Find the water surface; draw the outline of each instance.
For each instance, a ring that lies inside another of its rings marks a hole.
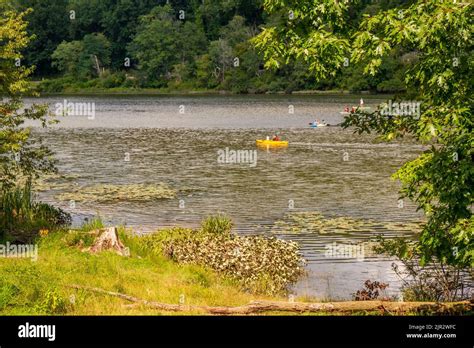
[[[43,200],[57,204],[75,215],[76,220],[99,213],[110,223],[122,223],[144,232],[171,225],[197,226],[203,217],[218,211],[227,213],[235,220],[237,232],[243,234],[265,234],[298,241],[308,264],[308,276],[296,286],[295,291],[300,295],[337,298],[349,298],[368,279],[390,282],[388,294],[395,295],[399,284],[390,267],[392,261],[370,254],[366,248],[363,257],[328,257],[327,251],[330,246],[354,244],[364,249],[364,243],[380,234],[390,236],[413,235],[413,222],[420,221],[420,216],[408,201],[399,202],[397,183],[389,177],[401,164],[419,154],[423,148],[410,142],[388,144],[377,141],[374,136],[362,136],[336,126],[310,130],[307,123],[318,118],[334,125],[342,122],[341,110],[358,102],[359,96],[279,96],[213,96],[51,97],[38,100],[53,105],[65,101],[95,103],[95,116],[93,120],[81,115],[61,117],[61,123],[46,131],[37,129],[35,134],[42,137],[55,150],[61,173],[66,175],[58,185],[39,194]],[[152,184],[163,183],[176,191],[176,198],[138,202],[76,202],[72,210],[69,201],[59,199],[61,193],[102,184],[126,185],[139,183]],[[223,164],[218,162],[218,150],[257,150],[256,166],[245,164]],[[255,141],[277,133],[291,144],[287,149],[256,149]],[[382,99],[364,97],[366,105],[381,103]]]

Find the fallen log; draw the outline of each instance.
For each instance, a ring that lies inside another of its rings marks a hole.
[[[103,294],[120,298],[134,303],[126,307],[132,308],[138,306],[143,306],[149,308],[166,311],[179,312],[201,312],[218,315],[239,315],[254,314],[273,311],[274,312],[314,313],[329,312],[339,313],[368,312],[380,311],[384,313],[395,314],[402,314],[410,312],[449,313],[461,313],[473,310],[472,305],[469,301],[452,302],[448,303],[424,302],[402,302],[380,301],[376,300],[370,301],[352,301],[317,303],[270,301],[263,300],[253,301],[246,305],[234,307],[219,306],[215,307],[208,306],[190,305],[170,304],[153,301],[149,301],[125,294],[110,291],[99,288],[77,285],[74,284],[67,287]]]

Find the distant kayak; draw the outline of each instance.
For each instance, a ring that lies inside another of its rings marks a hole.
[[[348,110],[342,111],[339,113],[343,116],[347,116],[352,114],[356,112],[356,111],[363,112],[369,112],[373,109],[371,107],[367,107],[361,106],[358,107],[354,106],[351,110],[347,111]]]
[[[284,147],[288,146],[288,141],[283,141],[265,140],[256,140],[256,145],[259,146],[269,146]]]
[[[327,124],[310,124],[310,128],[318,128],[330,126]]]

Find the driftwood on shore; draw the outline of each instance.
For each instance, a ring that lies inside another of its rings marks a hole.
[[[272,301],[253,301],[246,305],[234,307],[216,306],[218,307],[207,306],[171,304],[149,301],[125,294],[109,291],[103,289],[78,285],[68,285],[68,287],[103,294],[120,298],[134,303],[126,307],[132,308],[138,306],[165,311],[178,312],[198,312],[219,315],[237,315],[256,314],[266,312],[320,313],[331,312],[337,313],[370,312],[379,312],[398,315],[413,312],[423,312],[439,314],[446,313],[460,313],[472,311],[472,304],[468,301],[444,303],[428,302],[411,302],[373,301],[351,301],[319,303],[292,302]]]

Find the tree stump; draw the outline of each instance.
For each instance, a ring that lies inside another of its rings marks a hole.
[[[115,252],[122,256],[129,256],[129,249],[125,247],[119,238],[116,227],[109,227],[90,232],[98,235],[92,246],[86,251],[93,253],[97,253],[103,251],[110,250]]]

